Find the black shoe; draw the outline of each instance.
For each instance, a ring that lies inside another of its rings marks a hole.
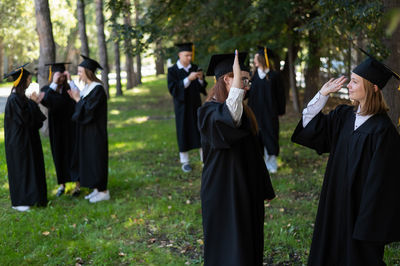
[[[65,193],[65,187],[64,186],[60,186],[57,191],[56,196],[57,197],[59,197]]]
[[[192,169],[190,165],[188,164],[190,163],[186,163],[182,165],[182,168],[183,172],[187,173],[192,171]]]
[[[72,196],[74,197],[78,197],[80,194],[80,188],[79,187],[75,187],[75,188],[72,192]]]

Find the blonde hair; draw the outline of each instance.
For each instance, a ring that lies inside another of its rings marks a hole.
[[[366,95],[365,105],[361,107],[361,115],[372,115],[380,113],[386,113],[389,109],[384,99],[382,91],[378,88],[377,92],[375,89],[374,84],[367,80],[363,78],[362,77],[363,83],[363,84]],[[354,101],[355,108],[358,109],[358,108],[360,104],[358,101]]]

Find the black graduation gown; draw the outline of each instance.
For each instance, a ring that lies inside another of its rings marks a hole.
[[[292,141],[314,149],[319,153],[330,153],[321,193],[308,264],[313,265],[382,265],[383,244],[400,240],[400,194],[398,190],[400,186],[400,176],[398,172],[398,161],[400,157],[400,139],[399,135],[386,114],[376,114],[354,131],[355,114],[352,106],[341,105],[327,115],[319,113],[304,129],[300,121],[292,137]],[[377,247],[369,250],[373,244]]]
[[[192,72],[196,72],[198,68],[197,65],[192,64],[188,73],[183,69],[179,69],[175,63],[172,67],[168,68],[168,74],[167,78],[169,91],[173,98],[175,114],[176,130],[179,149],[180,152],[185,152],[196,148],[200,148],[201,145],[199,132],[197,126],[197,110],[201,105],[200,93],[206,94],[206,89],[207,83],[205,80],[202,86],[197,79],[191,82],[189,86],[185,89],[184,87],[183,80]]]
[[[49,134],[52,153],[57,176],[57,180],[58,184],[62,184],[73,181],[78,181],[77,173],[72,168],[72,161],[74,157],[73,151],[75,147],[75,123],[71,119],[75,109],[75,101],[71,99],[68,93],[63,90],[61,94],[53,90],[49,86],[45,86],[41,90],[46,93],[41,103],[48,108],[48,114]]]
[[[250,126],[245,114],[243,114],[241,127],[235,127],[233,120],[225,103],[207,102],[199,109],[199,123],[204,159],[204,166],[202,176],[201,195],[203,226],[205,244],[204,249],[205,265],[262,265],[264,241],[263,237],[264,215],[264,200],[276,197],[265,165],[260,147],[259,139],[251,133]]]
[[[35,205],[42,206],[47,206],[47,192],[43,154],[39,130],[43,124],[43,122],[46,118],[41,112],[37,104],[33,101],[15,93],[11,93],[7,100],[4,119],[5,145],[5,149],[8,172],[8,176],[10,193],[12,206],[31,206]]]
[[[279,120],[278,116],[285,113],[285,99],[284,92],[279,73],[271,70],[264,79],[260,78],[256,70],[252,80],[251,88],[248,92],[248,104],[254,113],[260,129],[260,137],[263,144],[267,149],[269,155],[279,156]]]
[[[81,186],[92,188],[96,188],[100,191],[107,190],[108,172],[108,147],[107,124],[107,98],[104,89],[101,85],[97,85],[86,97],[80,99],[75,106],[75,111],[71,119],[76,122],[76,143],[75,158],[73,167],[76,167],[78,174]]]

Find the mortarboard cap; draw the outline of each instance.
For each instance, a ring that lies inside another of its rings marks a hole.
[[[176,48],[177,46],[179,50],[179,52],[186,51],[192,52],[194,47],[194,44],[190,42],[186,43],[179,43],[175,44]]]
[[[4,75],[3,79],[5,79],[11,76],[14,82],[13,86],[15,87],[21,82],[25,81],[27,78],[31,73],[26,69],[24,67],[30,63],[27,63],[23,65]]]
[[[91,70],[94,74],[97,69],[97,68],[102,69],[103,69],[100,64],[96,61],[88,57],[81,54],[81,58],[82,57],[85,59],[78,65],[85,68]]]
[[[400,76],[386,65],[376,59],[365,51],[359,47],[359,49],[369,57],[365,60],[355,68],[354,68],[352,72],[364,78],[374,84],[378,86],[379,89],[383,89],[389,80],[393,76],[400,80]]]
[[[70,63],[62,62],[60,63],[53,63],[45,64],[45,66],[50,66],[49,69],[49,82],[50,82],[52,75],[52,73],[59,72],[63,73],[66,70],[65,65],[66,64],[72,64]]]
[[[233,71],[233,64],[235,56],[234,52],[229,54],[217,54],[212,56],[207,70],[207,76],[215,76],[216,78],[217,79],[222,76],[228,73]],[[239,62],[241,70],[247,71],[248,67],[245,63],[248,53],[246,52],[241,52],[243,53],[239,53]]]

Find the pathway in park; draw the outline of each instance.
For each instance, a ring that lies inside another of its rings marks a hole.
[[[10,92],[10,88],[8,87],[0,87],[0,114],[4,112],[5,107],[7,99],[8,95],[9,97]]]

